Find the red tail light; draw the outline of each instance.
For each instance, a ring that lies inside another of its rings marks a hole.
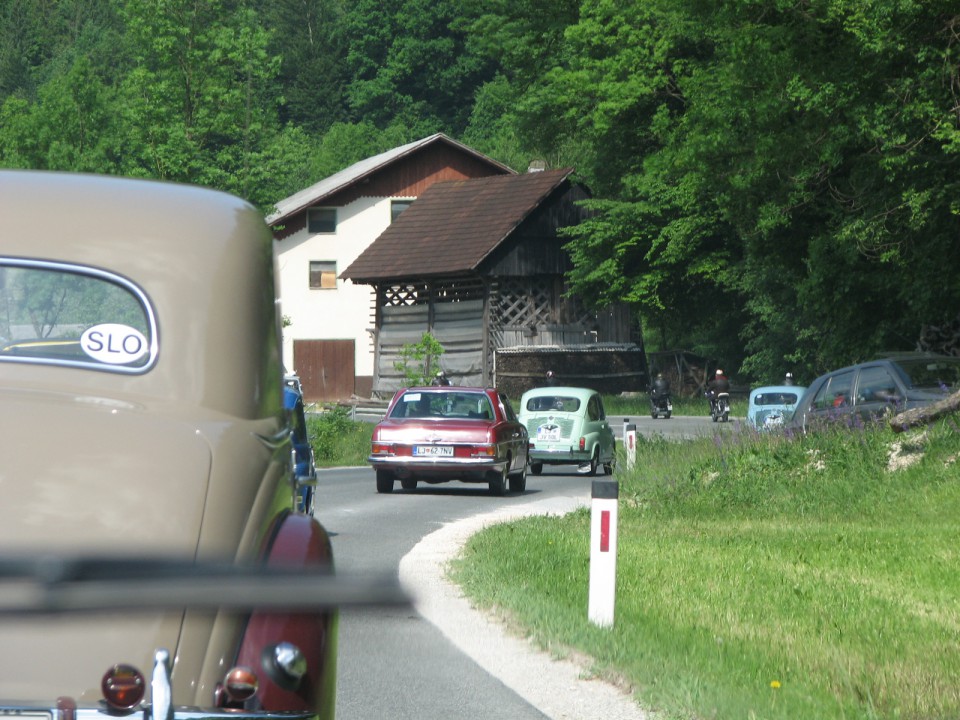
[[[230,700],[238,703],[242,703],[256,694],[259,686],[259,680],[257,676],[251,669],[242,666],[238,666],[231,669],[225,677],[223,684],[224,689]]]
[[[394,446],[392,443],[376,442],[372,442],[372,455],[394,455]]]
[[[470,448],[470,457],[481,457],[485,458],[490,457],[496,457],[496,445],[477,445]]]
[[[579,442],[579,450],[583,452],[586,448],[586,442],[584,437],[580,437]]]
[[[101,683],[101,688],[104,699],[110,708],[120,710],[130,710],[137,706],[144,697],[146,685],[143,674],[133,666],[126,664],[116,664],[104,674]]]

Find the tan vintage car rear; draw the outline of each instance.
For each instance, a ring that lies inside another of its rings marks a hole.
[[[40,553],[261,564],[331,570],[330,538],[313,518],[294,512],[295,481],[291,468],[290,426],[283,408],[278,309],[271,241],[261,213],[234,196],[188,186],[94,176],[0,171],[0,430],[0,552],[8,556]],[[170,689],[178,716],[189,706],[204,713],[256,716],[285,710],[295,717],[334,717],[336,620],[334,613],[271,615],[172,608],[166,611],[0,618],[0,714],[26,713],[55,720],[108,711],[100,679],[119,662],[135,667],[149,680],[160,649],[170,652]],[[224,681],[226,673],[237,664],[250,670],[259,690]],[[111,708],[119,715],[151,707],[151,689],[134,708]]]

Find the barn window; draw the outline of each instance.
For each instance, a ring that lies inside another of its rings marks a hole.
[[[309,280],[311,289],[336,289],[337,285],[337,273],[335,261],[310,261],[310,267]]]
[[[400,214],[413,203],[413,200],[391,200],[391,222],[396,221]]]
[[[307,210],[308,228],[308,233],[332,233],[336,232],[337,222],[337,215],[336,208],[311,208]]]

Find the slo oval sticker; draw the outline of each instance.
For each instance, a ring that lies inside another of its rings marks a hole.
[[[110,323],[104,323],[89,328],[81,335],[81,347],[88,356],[100,362],[115,365],[123,365],[136,362],[148,352],[148,343],[146,337],[139,331],[132,327],[120,324]]]

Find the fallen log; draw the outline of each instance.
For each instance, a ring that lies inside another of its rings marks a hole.
[[[889,421],[889,425],[894,432],[899,433],[915,427],[929,424],[945,416],[960,410],[960,390],[944,399],[930,405],[911,409],[893,416]]]

